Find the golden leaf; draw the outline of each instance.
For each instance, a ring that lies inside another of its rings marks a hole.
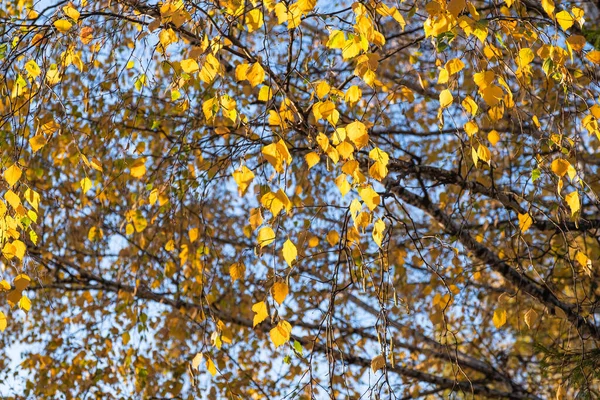
[[[362,199],[369,209],[372,211],[380,204],[380,196],[373,190],[371,186],[367,187],[359,190],[359,194]]]
[[[16,165],[18,164],[14,164],[8,168],[4,171],[3,176],[6,181],[11,188],[21,177],[22,175],[22,170]]]
[[[290,268],[292,266],[292,262],[296,260],[298,255],[296,246],[288,239],[283,245],[282,253],[284,258],[286,262]]]
[[[453,100],[453,97],[450,91],[451,90],[445,89],[440,93],[439,98],[440,106],[441,108],[445,108],[452,104]]]
[[[275,240],[275,234],[272,228],[268,226],[264,227],[259,230],[257,239],[258,243],[261,248],[266,246],[274,242]]]
[[[229,272],[232,282],[234,282],[239,279],[243,279],[245,277],[246,269],[245,264],[241,262],[240,262],[232,264],[229,268]]]
[[[496,328],[499,328],[506,324],[507,318],[507,314],[506,310],[500,307],[498,307],[494,312],[493,319],[493,323]]]
[[[574,216],[580,209],[580,200],[579,195],[577,191],[573,191],[565,196],[565,200],[567,203],[571,211],[571,215]]]
[[[281,320],[277,325],[277,326],[270,330],[270,336],[273,343],[278,347],[284,344],[289,340],[291,335],[292,327],[287,321]]]
[[[551,170],[557,175],[562,178],[568,171],[571,165],[568,161],[564,159],[558,158],[553,161],[551,165]]]
[[[518,214],[518,217],[520,229],[523,234],[525,232],[529,229],[533,222],[533,220],[530,214],[528,213],[526,214]]]
[[[380,354],[376,356],[371,360],[371,368],[373,372],[374,373],[382,369],[386,366],[386,361],[384,355]]]
[[[0,332],[2,332],[6,329],[7,325],[7,318],[5,314],[1,311],[0,312]]]
[[[252,306],[252,310],[255,314],[253,318],[253,327],[255,327],[262,322],[269,316],[266,303],[263,301],[261,302],[256,303]]]
[[[284,282],[275,282],[272,288],[272,294],[275,301],[280,305],[281,305],[287,296],[289,292],[289,288],[287,284]]]
[[[55,21],[53,25],[57,28],[56,29],[62,33],[67,33],[65,32],[69,31],[72,26],[72,23],[65,19],[62,19]]]
[[[143,177],[146,173],[146,168],[145,164],[146,160],[145,158],[139,158],[132,163],[130,167],[130,175],[136,178],[139,178]]]
[[[358,149],[360,149],[368,145],[369,138],[366,127],[362,122],[356,120],[346,126],[346,133],[348,138],[355,144]]]
[[[180,65],[182,69],[185,73],[193,73],[198,71],[199,70],[199,66],[196,60],[192,59],[185,59],[180,62]]]
[[[372,234],[374,240],[380,248],[382,246],[382,242],[383,240],[386,227],[384,221],[380,219],[379,219],[375,222]]]
[[[572,15],[568,12],[563,10],[563,11],[558,12],[556,15],[556,19],[558,23],[561,27],[565,31],[572,27],[574,23],[574,19]]]
[[[529,329],[531,329],[533,324],[534,324],[537,319],[538,316],[536,311],[532,309],[530,309],[525,313],[524,318],[524,320]]]
[[[242,165],[239,169],[233,172],[233,177],[235,181],[238,186],[239,196],[243,196],[252,182],[255,176],[253,172],[244,165]]]

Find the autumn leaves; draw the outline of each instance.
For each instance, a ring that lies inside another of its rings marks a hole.
[[[22,270],[21,264],[25,256],[27,248],[21,237],[22,233],[29,231],[29,238],[35,245],[38,236],[32,228],[38,217],[37,213],[40,195],[28,187],[22,194],[14,187],[21,179],[23,172],[16,163],[5,169],[2,175],[9,188],[4,192],[4,201],[0,199],[0,246],[2,254],[6,260],[16,260],[14,266],[18,271]],[[31,301],[23,292],[29,285],[31,280],[28,275],[21,273],[15,277],[12,285],[6,280],[0,281],[0,292],[7,292],[7,302],[12,307],[17,306],[27,312],[31,307]],[[7,325],[7,316],[0,310],[0,331],[4,331]],[[22,198],[31,208],[26,210]]]

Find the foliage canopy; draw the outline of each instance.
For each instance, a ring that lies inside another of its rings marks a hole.
[[[36,398],[442,398],[600,398],[600,249],[599,168],[600,120],[598,3],[543,0],[320,1],[312,0],[96,0],[5,0],[0,7],[0,164],[1,340],[9,356],[0,360],[2,395]]]

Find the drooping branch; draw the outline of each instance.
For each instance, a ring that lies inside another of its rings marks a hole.
[[[389,180],[387,186],[387,190],[399,199],[423,211],[442,225],[447,233],[456,237],[465,248],[473,252],[474,256],[488,265],[514,286],[528,294],[548,308],[549,312],[556,313],[556,308],[560,309],[566,315],[568,320],[577,328],[585,332],[596,340],[600,340],[600,329],[581,315],[578,311],[578,307],[567,304],[559,300],[551,290],[545,286],[539,284],[514,268],[487,247],[474,239],[467,231],[462,229],[452,218],[437,207],[427,199],[408,191],[397,182]]]
[[[274,326],[266,321],[253,328],[253,320],[242,317],[239,312],[231,313],[207,304],[198,304],[178,298],[173,297],[168,294],[156,292],[145,286],[132,286],[101,277],[65,259],[55,256],[45,257],[38,253],[33,253],[32,258],[48,268],[76,272],[72,282],[56,282],[52,284],[34,286],[31,290],[42,291],[59,289],[65,291],[82,291],[93,290],[116,293],[123,292],[129,293],[138,299],[150,301],[165,305],[177,310],[183,309],[194,310],[203,315],[207,315],[227,323],[235,324],[244,328],[259,330],[267,334]],[[390,372],[434,386],[440,390],[460,391],[493,398],[518,400],[531,399],[537,400],[541,399],[504,377],[492,376],[490,380],[479,380],[475,381],[451,379],[395,364],[386,366],[386,371]],[[324,344],[315,338],[292,336],[297,341],[314,352],[325,354],[338,353],[343,355],[340,361],[350,365],[370,369],[372,360],[342,351],[336,342]],[[299,320],[293,322],[294,326],[300,327],[311,330],[318,330],[320,326]],[[503,386],[508,385],[512,391],[504,391],[493,387],[498,385]],[[360,331],[352,330],[346,333],[361,335]]]

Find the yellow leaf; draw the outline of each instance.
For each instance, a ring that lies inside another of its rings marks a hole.
[[[478,158],[484,162],[488,163],[488,166],[491,162],[491,153],[489,149],[485,146],[481,144],[479,144],[478,150],[477,152]]]
[[[497,144],[500,139],[500,137],[497,131],[495,130],[491,130],[488,134],[488,136],[487,136],[490,143],[494,146]]]
[[[259,91],[258,100],[261,101],[265,102],[269,101],[272,97],[273,93],[272,89],[268,86],[262,86],[260,90]]]
[[[64,6],[62,9],[65,15],[72,19],[76,22],[79,20],[80,14],[78,10],[76,10],[71,4]]]
[[[253,318],[253,327],[255,327],[262,322],[269,316],[266,303],[263,301],[261,302],[256,303],[252,306],[252,310],[255,314]]]
[[[558,158],[553,161],[551,165],[551,170],[557,175],[562,178],[568,171],[571,165],[568,161],[564,159]]]
[[[94,169],[100,172],[103,172],[103,169],[102,164],[100,160],[96,158],[93,158],[90,162],[90,166]]]
[[[233,177],[235,181],[238,186],[239,196],[243,196],[252,182],[255,176],[253,172],[244,165],[242,165],[239,169],[233,172]]]
[[[1,281],[0,282],[0,291],[9,291],[11,290],[11,286],[10,283],[7,282],[9,281],[3,280]]]
[[[205,59],[201,69],[199,73],[199,78],[204,82],[209,84],[213,82],[219,72],[220,64],[217,58],[210,53],[208,53]]]
[[[261,248],[266,246],[274,242],[275,238],[275,234],[272,228],[268,226],[261,228],[258,233],[258,237],[257,239],[258,243]]]
[[[165,245],[165,250],[168,252],[172,252],[170,251],[174,250],[175,246],[174,240],[170,239]]]
[[[359,189],[359,194],[362,199],[369,209],[372,211],[379,205],[380,201],[380,196],[373,190],[371,186],[361,189]]]
[[[290,267],[292,266],[292,262],[297,259],[297,249],[295,245],[288,239],[284,244],[282,250],[283,256],[286,262]]]
[[[468,121],[464,126],[465,134],[466,132],[468,136],[471,137],[476,134],[479,130],[479,129],[478,125],[474,122],[472,121]]]
[[[263,219],[260,208],[255,208],[250,211],[250,213],[249,222],[252,229],[253,230],[254,230],[263,223]]]
[[[276,347],[278,347],[284,344],[289,340],[291,335],[292,327],[287,321],[280,321],[275,328],[270,330],[270,336],[272,341]]]
[[[381,181],[387,176],[388,172],[387,166],[385,165],[380,161],[375,161],[377,162],[373,163],[369,169],[369,173],[372,177],[378,181]]]
[[[450,91],[451,90],[445,89],[440,93],[439,98],[440,106],[441,108],[445,108],[449,106],[453,101],[453,97]]]
[[[145,158],[140,158],[136,160],[135,160],[130,167],[130,175],[136,178],[140,178],[144,176],[146,173],[146,168],[145,164],[146,160]]]
[[[146,228],[148,224],[146,219],[140,214],[137,214],[133,220],[133,224],[136,232],[142,232]]]
[[[483,98],[487,105],[492,106],[492,107],[498,104],[502,99],[504,95],[502,88],[496,85],[492,84],[482,89],[481,92]]]
[[[219,103],[218,98],[214,97],[203,102],[202,107],[203,112],[205,116],[206,120],[210,121],[215,115],[218,112],[219,108]]]
[[[471,96],[467,96],[461,103],[464,109],[469,113],[474,116],[477,112],[478,108],[477,104]]]
[[[596,50],[592,50],[586,54],[586,57],[587,59],[595,64],[600,65],[600,51]]]
[[[518,60],[519,66],[523,67],[524,66],[529,64],[534,60],[535,56],[533,52],[530,48],[522,48],[519,52]]]
[[[207,357],[206,358],[206,366],[209,373],[213,376],[215,376],[217,372],[216,366],[215,365],[211,358]]]
[[[247,80],[247,73],[250,67],[250,65],[246,63],[242,63],[244,64],[239,64],[236,66],[235,73],[236,80],[239,81]]]
[[[329,93],[331,88],[329,84],[325,81],[319,81],[319,82],[316,86],[315,92],[316,92],[317,97],[322,99],[323,98]]]
[[[339,244],[340,237],[339,233],[337,231],[333,230],[329,231],[326,237],[327,242],[332,246],[335,246],[338,242]]]
[[[229,268],[229,272],[232,282],[234,282],[239,279],[243,279],[245,277],[246,269],[245,264],[241,262],[240,262],[232,264]]]
[[[449,76],[450,76],[447,70],[445,69],[440,69],[437,82],[439,84],[444,84],[448,82],[449,80]]]
[[[13,209],[17,210],[21,204],[21,201],[18,195],[11,190],[9,190],[5,192],[4,197],[9,204],[10,204]]]
[[[13,164],[13,165],[6,169],[4,172],[3,176],[6,181],[11,188],[22,176],[22,172],[21,169],[16,165],[18,164]]]
[[[15,246],[10,243],[6,242],[3,248],[2,249],[2,254],[8,259],[12,259],[16,254],[16,250]]]
[[[329,39],[327,43],[327,47],[331,49],[342,49],[344,46],[346,41],[345,36],[343,31],[337,30],[332,30],[329,35]]]
[[[0,332],[2,332],[6,329],[7,325],[7,318],[5,314],[1,311],[0,312]]]
[[[149,202],[152,206],[153,205],[158,201],[159,194],[158,189],[154,188],[150,193],[149,198]]]
[[[343,174],[341,174],[335,179],[335,183],[342,195],[342,197],[350,191],[351,187],[347,180],[347,175]]]
[[[537,315],[538,316],[536,311],[532,309],[530,309],[525,313],[524,318],[524,320],[529,329],[531,329],[533,324],[534,324],[537,319]]]
[[[565,199],[571,211],[571,215],[574,216],[580,209],[580,199],[577,191],[573,191],[565,196]]]
[[[556,19],[561,28],[566,31],[567,30],[574,24],[574,19],[569,12],[563,10],[563,11],[558,12],[556,15]]]
[[[97,227],[93,226],[89,229],[88,234],[88,240],[93,241],[101,239],[103,237],[103,233],[101,229]]]
[[[45,146],[46,142],[46,138],[42,135],[37,135],[30,138],[29,141],[30,146],[34,153],[38,151],[40,149]]]
[[[39,205],[40,195],[36,192],[29,188],[25,191],[24,196],[25,200],[37,211]]]
[[[335,149],[336,150],[338,155],[344,160],[351,159],[355,149],[354,146],[347,141],[344,141],[338,145]]]
[[[92,187],[92,182],[87,176],[80,181],[80,187],[81,187],[84,194],[86,194]]]
[[[126,226],[126,235],[132,235],[135,231],[133,224],[129,223]]]
[[[199,66],[196,60],[192,59],[185,59],[180,62],[180,65],[182,69],[185,73],[193,73],[198,71],[199,70]]]
[[[386,366],[386,361],[384,355],[380,354],[376,356],[371,360],[371,368],[373,372],[374,373],[382,369]]]
[[[554,15],[555,5],[553,0],[541,0],[542,7],[546,13],[547,13],[550,18],[554,19]]]
[[[273,285],[272,290],[272,294],[275,301],[280,305],[281,305],[287,296],[289,292],[289,288],[287,284],[284,282],[277,282]]]
[[[380,161],[383,165],[387,166],[389,162],[389,154],[381,149],[377,147],[375,147],[369,152],[369,156],[372,160],[376,161]]]
[[[31,302],[29,298],[27,296],[23,295],[19,301],[19,307],[26,312],[28,312],[31,308]]]
[[[448,61],[445,65],[445,69],[448,71],[449,75],[453,75],[461,71],[465,66],[465,64],[459,59],[455,58]]]
[[[529,229],[533,222],[533,220],[530,214],[528,213],[526,214],[518,214],[519,225],[520,227],[521,232],[525,232]]]
[[[203,358],[203,354],[201,353],[197,353],[193,359],[192,362],[192,368],[198,370],[201,362]]]
[[[499,328],[506,324],[507,318],[507,313],[505,309],[498,307],[494,312],[493,319],[493,323],[496,328]]]
[[[320,156],[315,152],[311,152],[307,154],[306,153],[305,159],[308,165],[309,169],[309,170],[317,164],[320,160]]]
[[[353,104],[359,101],[362,96],[362,92],[360,88],[356,85],[352,85],[346,92],[344,98],[345,101],[351,104]]]
[[[69,31],[72,26],[72,23],[65,19],[62,19],[55,21],[53,25],[57,28],[56,29],[62,33],[67,33],[65,32]]]
[[[578,250],[575,256],[575,259],[583,268],[586,273],[591,277],[592,277],[593,271],[592,261],[588,258],[586,254]]]
[[[31,78],[36,79],[41,73],[40,67],[38,65],[34,60],[30,60],[25,64],[25,68]]]
[[[382,243],[384,236],[386,226],[385,225],[384,221],[380,219],[379,219],[375,222],[372,234],[374,240],[380,248],[381,246],[382,248]]]
[[[263,68],[259,62],[254,62],[251,67],[247,70],[246,75],[247,80],[249,81],[252,87],[255,87],[264,81],[265,77],[265,72]]]
[[[366,127],[362,122],[356,120],[346,126],[346,133],[348,138],[355,144],[358,149],[360,149],[368,145],[369,138]]]
[[[188,231],[188,233],[189,239],[191,243],[194,243],[197,239],[199,235],[199,229],[197,228],[193,228]]]
[[[264,22],[263,14],[260,8],[255,8],[247,13],[246,18],[246,26],[249,33],[253,32],[259,29],[263,26]]]
[[[292,158],[283,139],[276,143],[272,143],[262,148],[262,153],[265,158],[274,168],[278,173],[282,173],[284,169],[282,164],[285,162],[289,165],[291,164]]]
[[[279,214],[284,208],[289,213],[291,209],[292,204],[288,197],[282,189],[280,189],[276,192],[270,192],[264,195],[261,199],[261,204],[271,212],[275,216]]]

